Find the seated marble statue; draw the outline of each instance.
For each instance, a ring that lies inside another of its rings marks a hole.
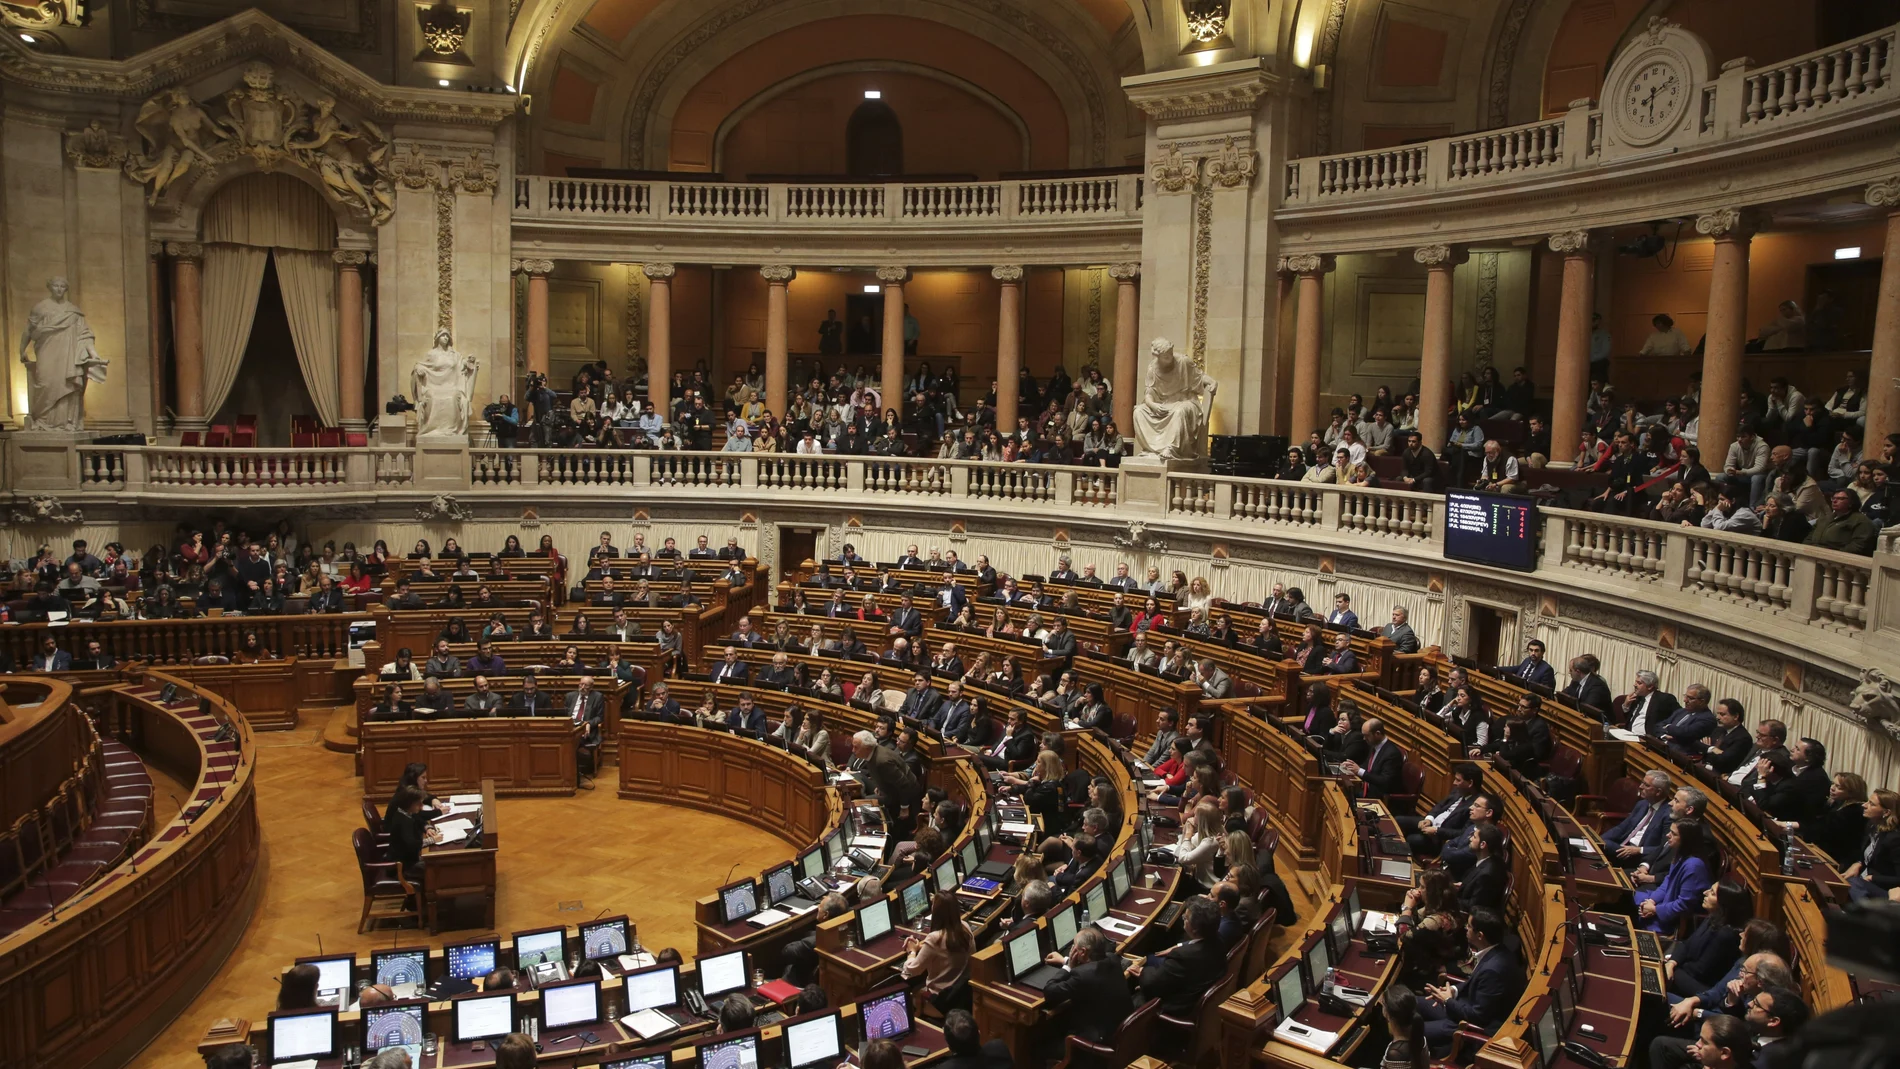
[[[452,346],[448,330],[437,330],[434,346],[412,369],[412,389],[416,406],[418,436],[465,434],[468,427],[477,363],[473,357],[460,354]]]
[[[1158,338],[1151,343],[1151,357],[1142,401],[1134,409],[1134,422],[1140,454],[1170,459],[1193,459],[1203,456],[1211,410],[1218,384],[1190,361],[1177,356],[1171,342]]]

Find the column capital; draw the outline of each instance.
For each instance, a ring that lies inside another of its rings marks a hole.
[[[1415,248],[1413,255],[1414,262],[1429,268],[1452,268],[1467,261],[1468,255],[1464,247],[1446,244],[1437,244]]]
[[[1694,226],[1698,233],[1719,239],[1745,240],[1753,236],[1760,222],[1758,214],[1748,208],[1722,207],[1697,215]]]
[[[1548,245],[1552,251],[1569,255],[1580,255],[1593,252],[1594,236],[1592,231],[1585,229],[1557,232],[1549,236]]]
[[[1284,262],[1287,270],[1301,275],[1322,275],[1335,269],[1335,257],[1329,254],[1302,254],[1285,257]]]
[[[204,247],[201,243],[193,242],[167,242],[165,246],[165,253],[175,260],[190,261],[194,262],[202,260],[204,253]]]
[[[549,259],[522,259],[511,261],[511,267],[518,272],[530,275],[547,275],[551,273],[554,267],[553,261]]]
[[[1870,206],[1890,208],[1900,212],[1900,174],[1868,185],[1865,191],[1865,202]]]
[[[359,268],[367,262],[368,256],[366,250],[336,249],[333,253],[333,260],[339,267],[348,268]]]
[[[784,285],[795,279],[797,272],[793,267],[786,265],[766,265],[759,268],[762,278],[770,284]]]
[[[1002,283],[1011,284],[1020,282],[1024,275],[1024,268],[1020,265],[999,265],[993,267],[990,272],[993,278]]]
[[[907,267],[899,265],[887,265],[876,268],[876,275],[880,281],[888,285],[893,284],[900,285],[907,280],[909,273]]]
[[[1136,262],[1126,262],[1110,265],[1107,269],[1108,276],[1120,282],[1131,282],[1140,276],[1140,264]]]
[[[147,243],[148,256],[153,259],[157,259],[165,254],[165,242],[157,240],[152,240]]]
[[[676,265],[669,263],[656,263],[644,263],[640,265],[642,271],[650,281],[669,281],[676,275]]]

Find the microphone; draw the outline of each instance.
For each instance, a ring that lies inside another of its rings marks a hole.
[[[730,882],[730,877],[737,867],[740,862],[736,860],[719,883],[722,886]]]

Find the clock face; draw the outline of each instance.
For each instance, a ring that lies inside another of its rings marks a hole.
[[[1635,131],[1651,133],[1671,125],[1688,100],[1688,85],[1675,64],[1659,59],[1642,66],[1628,84],[1623,97],[1622,108],[1625,119]]]

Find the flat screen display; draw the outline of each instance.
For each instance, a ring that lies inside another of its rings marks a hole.
[[[706,1044],[699,1048],[699,1069],[754,1069],[758,1064],[758,1035],[747,1035],[735,1039]]]
[[[1283,1019],[1290,1019],[1293,1015],[1304,1003],[1305,993],[1300,969],[1296,965],[1289,968],[1276,982],[1275,987],[1276,1001],[1279,1003]]]
[[[332,958],[309,958],[299,959],[298,965],[308,964],[317,966],[319,977],[317,987],[319,991],[348,991],[352,985],[355,963],[354,956]]]
[[[767,898],[774,905],[797,894],[796,879],[793,865],[787,863],[771,870],[766,875]]]
[[[630,941],[629,919],[624,916],[595,921],[580,925],[579,930],[580,945],[584,957],[589,960],[606,960],[628,952]]]
[[[839,1013],[832,1012],[811,1020],[795,1022],[786,1026],[784,1032],[790,1069],[799,1069],[838,1058],[843,1054]]]
[[[831,836],[826,839],[824,846],[825,861],[827,865],[835,865],[844,855],[846,847],[845,835],[842,828],[833,832]]]
[[[959,884],[959,879],[956,858],[948,858],[936,866],[934,874],[935,887],[939,891],[948,893],[955,891]]]
[[[596,978],[582,981],[545,986],[539,989],[543,1028],[554,1029],[598,1022],[601,1018],[600,983]]]
[[[1308,951],[1305,958],[1308,975],[1312,984],[1316,987],[1323,982],[1327,972],[1331,967],[1331,957],[1328,942],[1320,937]]]
[[[1547,1066],[1553,1060],[1561,1044],[1561,1032],[1557,1019],[1557,1013],[1554,1003],[1547,1003],[1544,1013],[1538,1017],[1536,1030],[1537,1044]]]
[[[1120,903],[1130,890],[1127,872],[1121,865],[1117,864],[1108,868],[1107,872],[1110,900],[1115,903]]]
[[[424,1017],[425,1002],[417,1002],[403,1005],[386,1005],[362,1009],[364,1049],[373,1052],[391,1046],[406,1047],[422,1045],[425,1036]]]
[[[1356,883],[1351,885],[1346,904],[1346,909],[1350,919],[1349,924],[1352,931],[1357,931],[1361,930],[1364,912]]]
[[[696,959],[701,995],[708,999],[727,992],[744,988],[747,983],[744,951],[735,951],[725,954]]]
[[[1053,950],[1060,953],[1066,953],[1074,939],[1078,929],[1078,911],[1074,902],[1060,908],[1050,915],[1049,926],[1053,942]]]
[[[499,950],[499,941],[487,941],[444,947],[444,956],[448,977],[456,979],[477,979],[495,971]]]
[[[980,864],[981,855],[974,839],[966,840],[960,851],[959,856],[963,870],[966,874],[973,873]]]
[[[1083,900],[1088,914],[1091,918],[1100,918],[1106,915],[1108,911],[1107,893],[1104,881],[1098,880],[1091,883],[1085,891]]]
[[[454,1037],[457,1043],[508,1035],[515,1030],[515,996],[513,991],[491,995],[478,995],[459,998],[454,1001]]]
[[[545,963],[558,963],[563,960],[565,948],[565,928],[514,933],[513,941],[517,968],[525,969]]]
[[[757,911],[757,896],[756,881],[749,878],[721,889],[720,896],[723,919],[727,923],[739,921]]]
[[[670,1069],[670,1057],[667,1053],[606,1062],[601,1069]]]
[[[858,1006],[867,1041],[873,1039],[898,1039],[911,1034],[912,1022],[908,1009],[908,992],[901,988],[894,991],[862,1000]]]
[[[808,879],[816,879],[824,873],[826,865],[823,849],[819,847],[812,850],[801,856],[799,860],[800,877]]]
[[[900,893],[899,900],[902,914],[905,925],[912,926],[929,912],[929,883],[922,879],[916,879],[906,884]]]
[[[1023,932],[1008,939],[1005,950],[1012,979],[1020,977],[1036,968],[1041,963],[1040,930],[1032,926]]]
[[[334,1056],[336,1048],[336,1010],[325,1010],[316,1012],[290,1014],[270,1017],[271,1058],[272,1062],[315,1058],[326,1058]]]
[[[627,1004],[627,1013],[631,1014],[647,1009],[656,1009],[678,1004],[678,966],[668,965],[627,973],[624,977],[624,992]]]
[[[1444,528],[1444,555],[1448,559],[1522,571],[1535,571],[1539,516],[1537,503],[1530,498],[1460,490],[1446,492],[1446,516]]]
[[[1343,906],[1334,916],[1329,926],[1329,935],[1335,959],[1343,958],[1351,943],[1352,933],[1350,911]]]
[[[880,899],[862,906],[858,911],[856,922],[859,928],[860,945],[868,945],[892,930],[892,920],[889,899]]]
[[[375,982],[392,986],[404,984],[422,985],[427,982],[428,948],[402,948],[389,951],[371,953],[371,959]]]

